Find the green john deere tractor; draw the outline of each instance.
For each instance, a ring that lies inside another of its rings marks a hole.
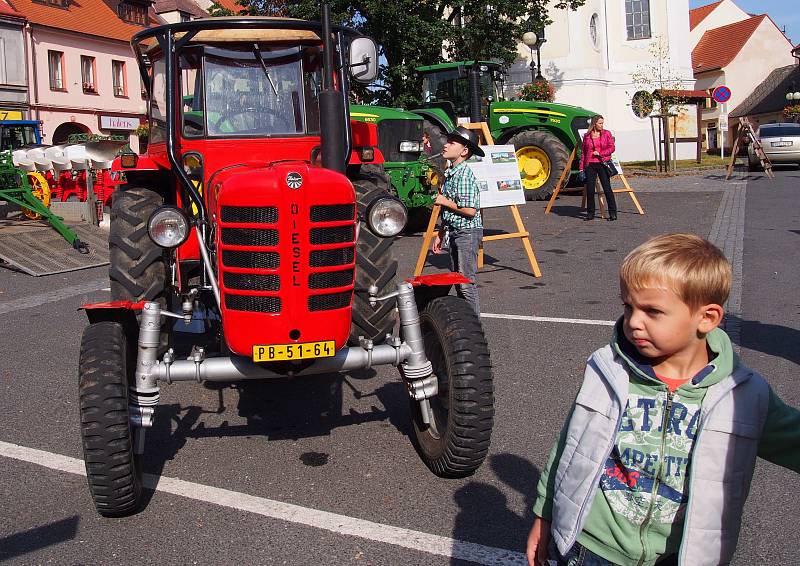
[[[386,161],[380,165],[362,165],[361,167],[374,174],[387,174],[396,194],[409,210],[409,220],[408,225],[411,230],[423,228],[429,216],[438,178],[436,173],[440,165],[435,159],[429,159],[422,149],[423,118],[417,114],[400,109],[360,105],[350,105],[350,117],[356,120],[378,124],[378,146]]]
[[[429,134],[434,155],[440,151],[445,139],[445,132],[452,130],[461,118],[473,121],[486,121],[496,144],[512,144],[515,148],[527,200],[543,200],[550,197],[574,147],[578,146],[577,157],[581,156],[579,140],[587,129],[590,119],[595,113],[584,108],[564,104],[524,101],[501,101],[503,69],[497,62],[453,62],[416,68],[423,76],[423,98],[426,107],[414,111],[424,119],[424,130]],[[577,173],[580,164],[577,158],[572,165],[573,173]]]

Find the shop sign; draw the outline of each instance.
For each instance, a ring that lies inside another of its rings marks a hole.
[[[111,130],[135,130],[139,125],[140,121],[138,117],[114,116],[101,116],[99,118],[99,125],[100,129]]]

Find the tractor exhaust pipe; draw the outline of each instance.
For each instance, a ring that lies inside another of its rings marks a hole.
[[[322,167],[344,173],[346,169],[345,156],[344,151],[346,146],[344,129],[345,121],[343,93],[334,89],[334,57],[335,47],[331,34],[330,5],[324,1],[321,6],[321,18],[324,59],[323,89],[319,96],[321,151]]]

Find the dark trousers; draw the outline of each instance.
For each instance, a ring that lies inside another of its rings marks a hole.
[[[609,213],[616,215],[617,209],[614,193],[611,187],[610,178],[606,167],[600,163],[589,163],[585,168],[587,196],[586,201],[587,216],[594,216],[595,210],[595,189],[597,177],[599,180],[605,195]]]

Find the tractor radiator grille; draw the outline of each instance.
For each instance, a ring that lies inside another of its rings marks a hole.
[[[355,216],[355,204],[344,204],[342,205],[316,205],[311,207],[310,212],[310,220],[313,222],[327,222],[338,221],[353,220]]]
[[[350,248],[345,248],[329,250],[322,250],[312,251],[310,255],[310,267],[324,267],[351,264],[354,260],[354,250],[351,246]]]
[[[278,291],[280,288],[280,279],[278,275],[264,275],[252,274],[232,273],[224,272],[223,275],[224,286],[229,289],[243,290],[268,291]]]
[[[312,245],[331,244],[347,243],[352,242],[355,238],[355,228],[354,225],[344,226],[325,228],[315,228],[310,231],[310,241]]]
[[[406,162],[417,161],[419,154],[418,152],[399,152],[400,141],[422,141],[422,132],[423,120],[418,120],[414,121],[410,120],[382,120],[378,125],[378,146],[387,162]]]
[[[230,228],[223,228],[221,231],[221,237],[222,243],[227,245],[250,246],[261,246],[270,247],[278,245],[279,238],[277,230],[273,229]]]
[[[278,219],[278,207],[249,207],[227,206],[221,206],[221,218],[222,222],[237,223],[275,224]]]
[[[256,312],[277,313],[281,311],[281,299],[278,297],[248,296],[225,294],[225,304],[226,308],[233,310]]]
[[[330,272],[314,273],[309,276],[309,288],[314,289],[323,289],[347,286],[353,284],[353,269],[346,269],[348,270]]]
[[[274,269],[278,267],[280,263],[279,253],[275,252],[254,252],[240,251],[222,250],[222,262],[225,267],[245,268],[256,269]]]
[[[318,295],[310,296],[308,300],[308,311],[317,311],[332,310],[347,307],[350,303],[352,295],[352,291],[346,291],[346,292],[324,295]]]

